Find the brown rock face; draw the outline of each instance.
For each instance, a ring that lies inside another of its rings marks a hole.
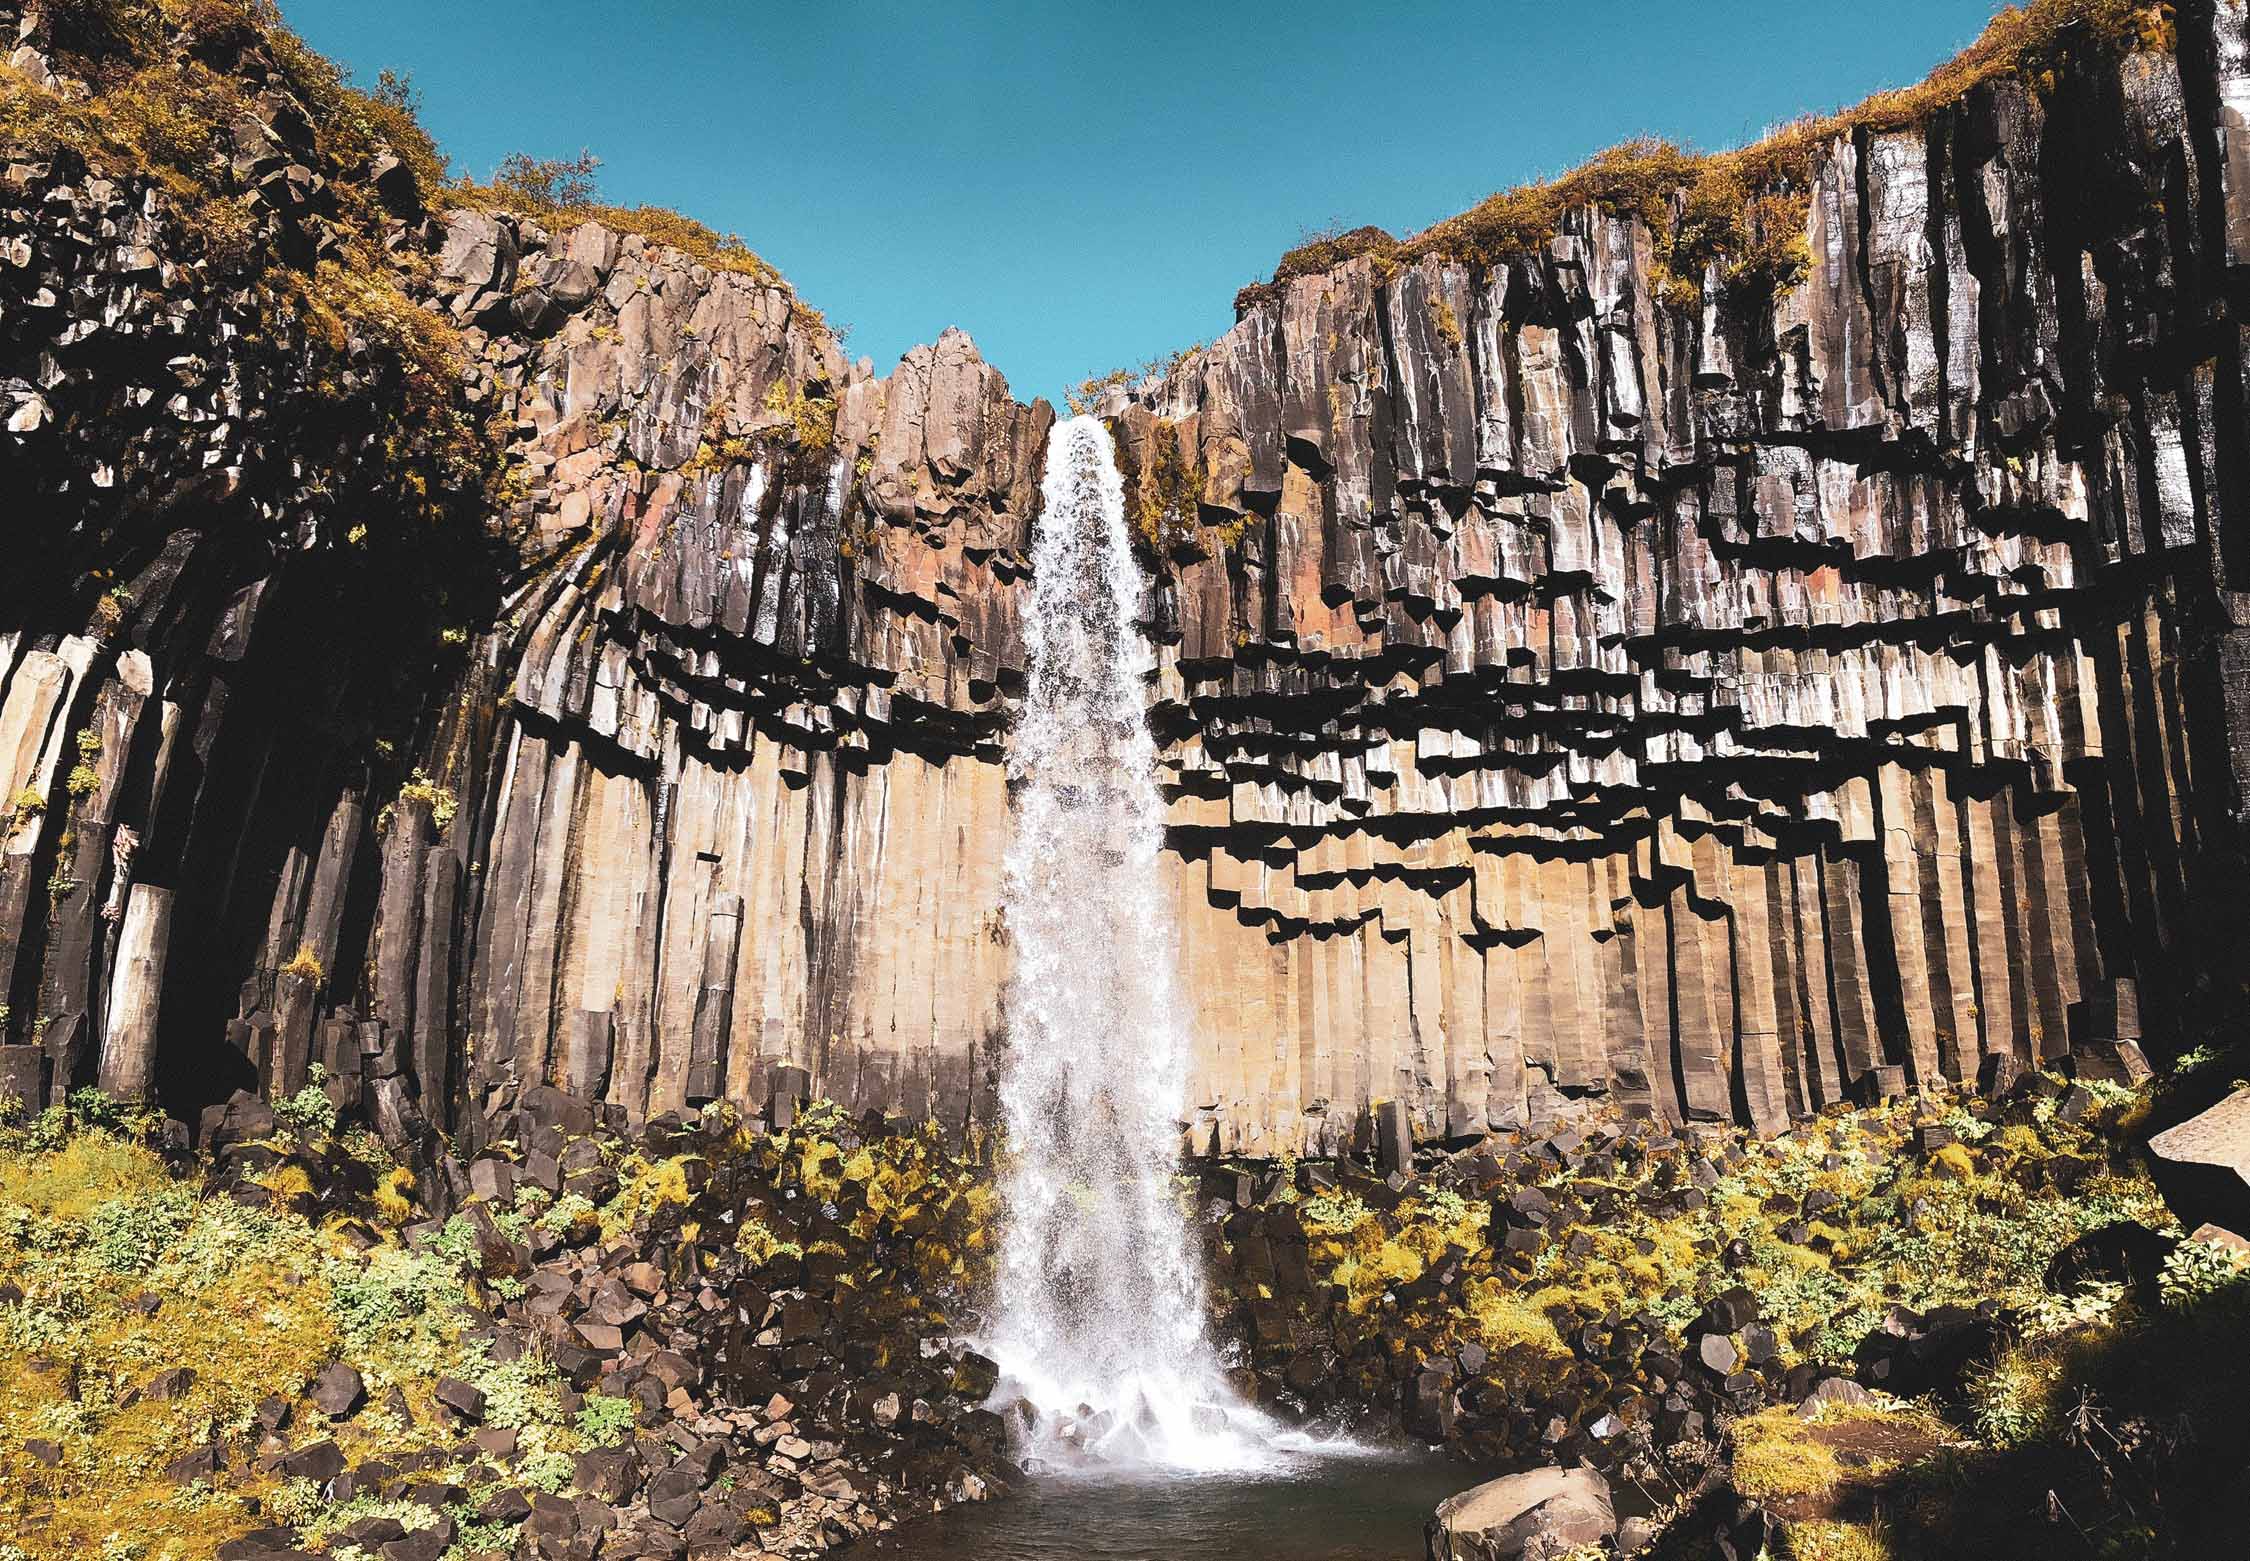
[[[1768,1128],[1869,1082],[1975,1077],[1984,1057],[2059,1057],[2088,998],[2135,979],[2153,1044],[2226,1011],[2241,990],[2240,809],[2250,771],[2243,336],[2233,314],[2250,227],[2237,107],[2250,93],[2242,8],[2182,8],[2176,51],[2085,59],[2040,88],[1994,82],[1912,131],[1839,137],[1817,162],[1804,282],[1769,299],[1705,278],[1700,306],[1666,302],[1640,221],[1578,209],[1544,249],[1498,266],[1363,257],[1288,283],[1217,342],[1107,403],[1138,524],[1156,546],[1146,625],[1163,652],[1154,708],[1174,799],[1169,862],[1198,1055],[1193,1143],[1233,1151],[1337,1144],[1370,1102],[1399,1101],[1422,1136],[1555,1116],[1587,1100]],[[770,274],[713,267],[604,225],[462,210],[393,232],[417,302],[455,333],[505,471],[479,548],[454,538],[441,571],[362,567],[335,495],[288,460],[288,386],[234,347],[246,303],[182,260],[190,243],[156,188],[126,189],[51,157],[0,180],[1,297],[0,403],[33,530],[29,569],[0,589],[0,956],[10,1085],[149,1087],[191,1106],[248,1080],[292,1092],[322,1063],[332,1092],[394,1131],[465,1120],[506,1088],[553,1084],[639,1112],[717,1096],[757,1103],[801,1067],[816,1094],[962,1123],[983,1116],[1010,959],[997,908],[1027,551],[1051,409],[1019,404],[958,331],[876,377]],[[376,642],[411,602],[429,625]]]

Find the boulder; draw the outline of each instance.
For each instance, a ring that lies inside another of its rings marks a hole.
[[[1697,1353],[1703,1365],[1716,1376],[1725,1377],[1736,1369],[1741,1359],[1741,1353],[1727,1334],[1709,1333],[1702,1337],[1697,1346]]]
[[[332,1441],[323,1441],[292,1452],[281,1460],[280,1471],[285,1477],[306,1479],[324,1484],[344,1471],[345,1461],[340,1448]]]
[[[1581,1545],[1593,1544],[1614,1537],[1617,1526],[1608,1483],[1589,1466],[1574,1469],[1544,1468],[1501,1477],[1445,1499],[1426,1528],[1427,1561],[1549,1561]]]
[[[2183,1225],[2192,1227],[2206,1222],[2237,1231],[2250,1230],[2250,1088],[2243,1088],[2207,1110],[2153,1137],[2148,1144],[2151,1173],[2164,1197]]]
[[[2250,1257],[2250,1240],[2232,1231],[2206,1221],[2189,1233],[2187,1240],[2209,1243],[2230,1252]]]
[[[316,1409],[332,1420],[346,1419],[357,1410],[365,1399],[364,1383],[360,1373],[346,1363],[340,1361],[331,1364],[316,1377],[309,1392],[309,1396]]]
[[[1411,1121],[1404,1101],[1388,1100],[1374,1106],[1376,1130],[1378,1173],[1384,1175],[1403,1175],[1411,1172],[1413,1147]]]
[[[1855,1364],[1860,1381],[1901,1397],[1954,1390],[1966,1369],[1990,1357],[1999,1336],[1986,1311],[1940,1305],[1923,1314],[1896,1304],[1889,1309],[1883,1323],[1869,1332],[1855,1351]]]
[[[1873,1402],[1873,1395],[1856,1382],[1844,1377],[1830,1376],[1821,1381],[1806,1395],[1797,1412],[1803,1418],[1815,1418],[1829,1403],[1847,1407],[1863,1405]]]
[[[433,1395],[440,1404],[464,1421],[472,1423],[480,1422],[484,1414],[486,1395],[471,1384],[452,1377],[441,1377],[436,1383]]]
[[[1690,1337],[1708,1333],[1736,1334],[1759,1318],[1759,1305],[1755,1293],[1745,1286],[1735,1286],[1714,1297],[1688,1328]]]
[[[2136,1087],[2150,1078],[2153,1071],[2138,1043],[2128,1040],[2096,1040],[2074,1047],[2066,1061],[2071,1076],[2078,1081],[2094,1080],[2127,1087]]]

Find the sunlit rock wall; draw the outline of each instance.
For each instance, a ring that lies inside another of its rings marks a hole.
[[[1106,403],[1136,497],[1166,525],[1151,592],[1181,957],[1198,1049],[1192,1142],[1231,1151],[1341,1142],[1371,1101],[1405,1100],[1423,1133],[1462,1133],[1611,1102],[1669,1117],[1778,1125],[1869,1078],[1951,1078],[2134,1027],[2163,1042],[2234,1012],[2243,966],[2239,839],[2250,717],[2238,596],[2246,505],[2240,281],[2250,248],[2242,11],[2183,8],[2179,49],[2029,88],[1988,86],[1917,133],[1842,138],[1827,152],[1808,218],[1811,276],[1781,298],[1658,305],[1645,231],[1580,211],[1544,253],[1490,271],[1430,260],[1386,276],[1368,259],[1292,283],[1208,347]],[[712,1097],[760,1102],[784,1066],[843,1103],[983,1120],[1010,964],[998,888],[1027,548],[1051,410],[1022,404],[956,331],[876,377],[773,277],[710,267],[612,230],[465,212],[398,225],[428,307],[456,325],[508,450],[500,563],[462,562],[452,628],[331,673],[396,602],[313,544],[352,524],[312,481],[283,493],[173,474],[238,470],[280,412],[214,369],[182,390],[209,455],[148,433],[185,355],[223,364],[227,303],[169,264],[162,197],[20,165],[0,185],[0,282],[9,434],[36,540],[0,627],[0,779],[13,806],[0,867],[1,1085],[22,1096],[95,1081],[193,1106],[241,1082],[294,1091],[314,1064],[388,1130],[464,1124],[512,1086],[551,1080],[639,1113]]]

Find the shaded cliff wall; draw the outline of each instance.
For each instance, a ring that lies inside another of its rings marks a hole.
[[[1644,227],[1582,209],[1545,250],[1496,267],[1361,260],[1289,283],[1214,344],[1105,405],[1159,552],[1147,617],[1164,659],[1156,713],[1174,793],[1171,864],[1198,1049],[1196,1144],[1250,1150],[1336,1142],[1369,1100],[1404,1099],[1424,1131],[1464,1131],[1608,1097],[1665,1115],[1779,1123],[1881,1067],[1965,1077],[1984,1055],[2053,1056],[2078,1022],[2114,1034],[2115,981],[2137,980],[2148,1034],[2166,1039],[2225,1014],[2238,989],[2242,733],[2243,368],[2236,266],[2250,257],[2243,11],[2182,7],[2178,49],[1982,88],[1914,134],[1842,136],[1818,162],[1805,283],[1766,300],[1707,277],[1700,308],[1660,305]],[[247,296],[212,283],[165,192],[46,156],[0,180],[9,450],[35,529],[0,635],[0,776],[12,805],[0,889],[9,1010],[0,1088],[156,1084],[187,1109],[248,1078],[290,1092],[315,1061],[388,1131],[469,1122],[499,1091],[546,1079],[638,1111],[720,1096],[759,1101],[785,1065],[840,1101],[981,1119],[1009,963],[997,887],[1025,560],[1050,409],[1022,405],[955,332],[876,377],[772,274],[592,222],[401,205],[384,241],[406,289],[458,353],[459,401],[487,420],[494,485],[460,518],[401,533],[378,491],[333,482],[336,441],[282,433],[304,398],[286,375],[227,375],[272,333]],[[277,164],[241,176],[283,207],[308,178],[373,178],[374,168],[323,167],[276,113]]]

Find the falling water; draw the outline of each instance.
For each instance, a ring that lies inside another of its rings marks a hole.
[[[1142,580],[1127,539],[1120,480],[1103,425],[1083,416],[1059,425],[1050,440],[1028,615],[1029,689],[1014,742],[1015,828],[1004,866],[1004,907],[1016,957],[1007,1013],[1010,1046],[999,1090],[1010,1155],[1003,1183],[1005,1227],[990,1348],[1002,1368],[1022,1454],[1048,1467],[1094,1460],[1210,1470],[1258,1466],[1275,1429],[1230,1391],[1205,1328],[1203,1282],[1175,1191],[1188,1047],[1174,988],[1172,924],[1156,868],[1163,813],[1144,701],[1151,658],[1133,620]]]

